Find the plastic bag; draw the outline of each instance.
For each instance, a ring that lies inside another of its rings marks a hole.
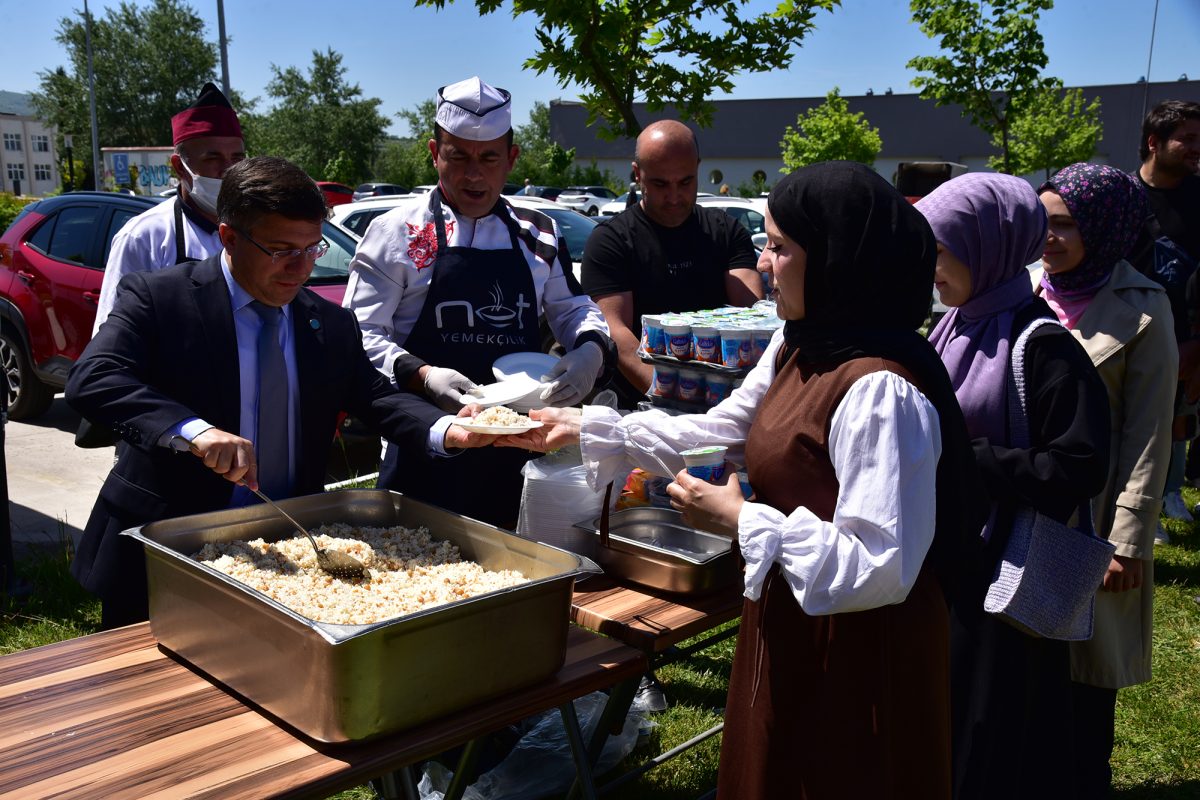
[[[525,721],[533,725],[517,743],[509,755],[494,768],[480,776],[464,793],[463,800],[531,800],[565,792],[570,786],[576,775],[574,762],[560,710],[552,709]],[[598,776],[611,769],[634,749],[641,729],[649,723],[634,709],[630,709],[620,734],[607,739],[594,773]],[[418,784],[420,800],[441,800],[454,774],[438,762],[428,762]],[[609,697],[603,692],[595,692],[573,701],[587,742]]]
[[[590,522],[599,517],[603,499],[603,492],[593,492],[587,483],[586,474],[578,448],[563,449],[526,463],[522,470],[524,478],[517,532],[522,537],[559,547],[587,556],[594,546],[592,534],[572,527],[579,522]]]

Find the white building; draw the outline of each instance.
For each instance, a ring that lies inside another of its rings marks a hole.
[[[55,144],[56,129],[37,118],[29,94],[0,91],[0,191],[26,195],[42,196],[58,188],[61,183]]]

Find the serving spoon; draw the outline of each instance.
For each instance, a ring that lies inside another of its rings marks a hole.
[[[251,487],[242,480],[238,480],[238,484],[247,488],[292,524],[312,545],[315,551],[319,568],[332,576],[344,579],[362,578],[369,579],[370,573],[363,563],[357,558],[347,553],[333,549],[322,549],[310,532],[264,493]],[[202,457],[197,448],[189,443],[189,450],[195,455]]]

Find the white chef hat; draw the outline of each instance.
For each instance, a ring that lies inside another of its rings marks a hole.
[[[506,90],[493,87],[483,82],[477,76],[440,88],[437,93],[436,122],[442,129],[455,136],[472,141],[491,141],[505,135],[511,128],[511,96]]]

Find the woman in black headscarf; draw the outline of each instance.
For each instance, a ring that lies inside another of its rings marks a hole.
[[[768,200],[768,246],[757,266],[772,277],[779,316],[787,322],[739,390],[705,415],[674,417],[655,411],[621,417],[611,411],[588,406],[581,417],[554,408],[532,413],[549,424],[510,443],[545,449],[578,440],[596,488],[635,466],[676,478],[668,493],[692,525],[735,535],[745,562],[745,603],[729,691],[718,788],[721,798],[949,798],[950,792],[948,621],[943,591],[952,566],[983,521],[974,514],[973,462],[960,412],[942,362],[915,329],[923,322],[930,300],[936,245],[928,224],[890,185],[863,164],[835,161],[798,170],[779,183]],[[708,484],[687,474],[677,453],[703,445],[725,445],[733,462],[745,462],[755,497],[745,502],[731,469],[724,483]]]

